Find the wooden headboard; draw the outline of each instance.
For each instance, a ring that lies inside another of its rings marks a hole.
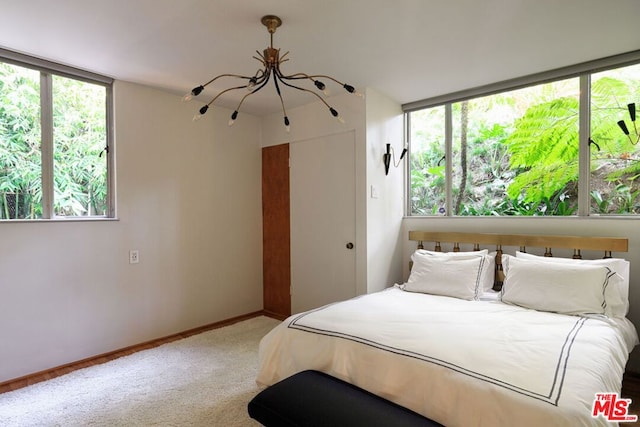
[[[552,252],[553,248],[564,249],[573,249],[573,258],[578,259],[582,258],[581,250],[604,251],[604,258],[610,258],[613,252],[628,252],[628,239],[624,238],[550,235],[527,235],[484,233],[447,232],[421,231],[409,231],[409,240],[418,242],[417,249],[424,249],[424,242],[434,242],[434,251],[442,251],[442,243],[452,244],[451,251],[456,252],[460,251],[460,244],[473,244],[473,250],[479,250],[488,245],[494,246],[488,249],[496,251],[496,277],[494,289],[498,290],[502,285],[504,277],[502,263],[503,246],[514,246],[524,253],[529,247],[544,248],[544,256],[553,256]]]

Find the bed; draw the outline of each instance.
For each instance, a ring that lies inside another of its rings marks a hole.
[[[624,258],[612,258],[612,253],[627,252],[627,239],[556,236],[544,236],[412,231],[408,237],[419,244],[412,256],[413,266],[408,281],[387,289],[291,316],[264,337],[260,344],[258,384],[268,386],[303,370],[317,370],[353,384],[447,426],[542,426],[611,425],[602,414],[592,416],[596,393],[620,393],[622,378],[629,353],[638,342],[636,330],[626,316],[628,309],[629,264]],[[583,260],[582,251],[604,251],[605,259]],[[555,249],[573,249],[572,259],[550,256]],[[544,248],[544,257],[527,253],[530,247]],[[444,253],[442,244],[453,244],[452,251]],[[433,250],[424,249],[424,242],[434,243]],[[506,254],[502,249],[513,248],[516,254]],[[471,250],[461,250],[461,245],[472,245]]]

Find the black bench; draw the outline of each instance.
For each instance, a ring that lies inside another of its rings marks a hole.
[[[263,390],[248,403],[248,412],[251,417],[267,427],[338,427],[342,426],[355,427],[361,426],[372,427],[397,427],[408,426],[433,427],[441,425],[410,410],[346,382],[317,371],[308,370],[298,373]]]

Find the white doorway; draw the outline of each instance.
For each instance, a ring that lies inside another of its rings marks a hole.
[[[291,220],[291,303],[292,314],[318,307],[333,302],[347,299],[356,296],[356,276],[355,217],[356,200],[355,193],[355,132],[351,131],[290,144],[290,198]]]

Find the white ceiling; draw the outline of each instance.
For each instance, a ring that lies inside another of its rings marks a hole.
[[[253,74],[260,66],[253,55],[269,46],[269,35],[259,19],[265,14],[277,14],[284,22],[274,36],[274,47],[290,52],[288,61],[281,66],[284,73],[328,74],[360,88],[372,87],[400,103],[404,103],[616,54],[640,49],[640,0],[108,0],[0,0],[0,46],[124,80],[153,86],[181,94],[221,73]],[[272,86],[248,98],[241,110],[258,115],[278,111],[280,106]],[[311,95],[283,89],[288,108],[315,100]],[[216,103],[233,109],[242,92]],[[232,80],[214,87],[221,90],[238,83]],[[202,99],[205,103],[214,92],[206,92]],[[331,92],[343,91],[337,86]]]

